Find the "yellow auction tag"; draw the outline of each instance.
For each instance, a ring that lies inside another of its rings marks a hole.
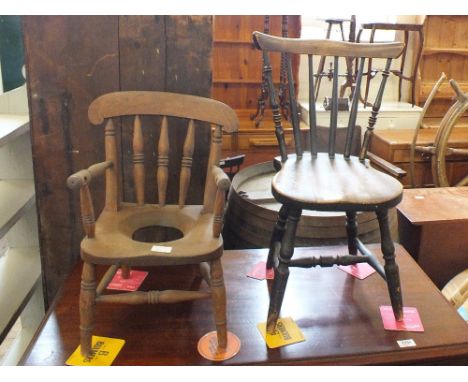
[[[66,362],[67,365],[76,366],[110,366],[124,345],[125,341],[121,339],[93,336],[92,339],[92,348],[90,356],[84,358],[80,353],[80,346],[78,346],[74,353],[70,356]]]
[[[266,323],[261,323],[257,325],[258,328],[264,339],[266,343],[269,348],[275,348],[291,344],[301,342],[306,340],[296,323],[292,319],[291,317],[287,317],[278,319],[276,330],[274,334],[266,334]]]

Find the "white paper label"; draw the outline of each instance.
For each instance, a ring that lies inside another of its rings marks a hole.
[[[171,253],[172,249],[172,247],[165,246],[161,246],[156,245],[152,246],[151,251],[155,252],[170,253]]]
[[[413,347],[417,345],[413,339],[407,339],[405,340],[401,340],[397,341],[398,344],[400,348],[407,347]]]

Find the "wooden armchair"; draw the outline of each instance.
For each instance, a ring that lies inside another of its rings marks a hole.
[[[95,303],[174,303],[211,297],[213,303],[217,337],[218,351],[222,352],[227,346],[226,311],[226,300],[222,266],[220,261],[223,251],[222,229],[225,195],[230,186],[230,179],[218,166],[220,158],[222,131],[233,132],[238,129],[238,120],[234,110],[221,102],[196,96],[158,92],[130,91],[105,94],[92,102],[88,112],[89,120],[96,125],[105,122],[105,161],[69,176],[67,183],[70,189],[80,189],[81,215],[86,236],[81,243],[81,255],[83,262],[80,302],[81,353],[86,356],[90,353],[94,318]],[[105,289],[118,269],[122,268],[125,278],[131,266],[169,266],[200,263],[201,274],[211,288],[211,292],[173,290],[104,294]],[[212,138],[207,171],[203,205],[184,205],[190,182],[193,154],[195,146],[195,128],[212,128]],[[158,204],[145,204],[145,179],[144,146],[141,119],[142,115],[162,116],[159,140],[157,144],[157,170]],[[133,134],[133,177],[136,203],[123,202],[121,188],[122,173],[113,118],[134,115]],[[168,169],[170,125],[168,117],[183,118],[189,123],[182,152],[178,205],[166,205],[166,192],[169,179]],[[159,243],[139,242],[133,235],[139,230],[151,226],[170,227],[182,232],[183,238]],[[89,185],[94,177],[105,175],[106,188],[104,209],[99,217],[95,219]],[[99,284],[96,283],[95,264],[110,265],[109,269]]]
[[[263,54],[265,76],[267,77],[276,135],[279,143],[280,157],[275,161],[279,170],[272,180],[272,194],[281,205],[278,215],[278,219],[272,234],[266,268],[274,268],[275,275],[271,292],[267,324],[267,333],[274,333],[282,304],[290,267],[310,268],[316,266],[348,265],[365,262],[372,266],[387,282],[392,307],[396,320],[402,320],[403,308],[398,266],[395,261],[395,252],[389,226],[388,209],[397,205],[402,197],[402,185],[398,180],[371,167],[366,155],[381,103],[392,60],[400,55],[404,47],[403,43],[364,44],[324,40],[307,40],[275,37],[254,31],[254,42]],[[303,209],[308,210],[345,212],[347,218],[348,254],[340,255],[293,259],[296,230]],[[314,90],[313,56],[333,56],[332,104],[328,134],[328,146],[325,152],[319,152],[317,145],[317,121]],[[358,157],[350,154],[355,130],[365,60],[371,58],[384,59],[385,67],[382,72],[381,81]],[[269,57],[271,51],[288,55],[286,62],[290,97],[290,113],[295,144],[295,154],[287,154],[284,136]],[[340,63],[357,56],[359,63],[349,116],[344,153],[338,154],[335,147],[338,115],[338,78],[347,75],[339,73]],[[307,56],[309,77],[309,91],[310,151],[305,151],[299,128],[299,120],[291,68],[291,54],[303,54]],[[384,267],[357,237],[356,213],[360,211],[374,211],[378,219],[382,242],[381,246],[385,263]]]

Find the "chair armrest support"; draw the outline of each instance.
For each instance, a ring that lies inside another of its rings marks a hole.
[[[113,161],[106,161],[91,165],[88,169],[84,169],[77,172],[68,177],[67,182],[67,186],[71,189],[77,189],[82,187],[85,185],[89,184],[92,179],[103,174],[107,168],[113,166]]]
[[[229,178],[225,172],[220,168],[216,166],[212,166],[212,173],[214,177],[217,188],[216,196],[214,206],[213,237],[219,237],[221,233],[223,225],[224,217],[224,210],[226,197],[226,193],[229,191],[231,184]]]
[[[80,189],[80,202],[81,218],[84,230],[89,239],[95,237],[95,217],[91,193],[88,185],[92,179],[105,173],[105,170],[113,165],[113,161],[105,161],[92,165],[87,169],[81,170],[67,178],[67,184],[70,189]]]
[[[371,163],[382,169],[391,175],[399,179],[402,178],[407,175],[406,171],[398,167],[378,156],[372,153],[368,152],[367,156]]]

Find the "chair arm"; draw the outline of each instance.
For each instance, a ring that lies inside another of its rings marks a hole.
[[[113,165],[113,161],[107,161],[98,163],[91,166],[87,169],[81,170],[67,178],[67,184],[70,189],[80,189],[80,205],[82,224],[88,238],[93,238],[95,235],[95,217],[92,199],[90,190],[88,186],[89,182],[94,178],[103,174],[105,170]]]
[[[217,166],[213,166],[212,168],[212,172],[214,177],[216,186],[217,186],[218,190],[225,191],[225,192],[229,190],[231,184],[230,180],[228,176],[221,168]]]
[[[88,184],[94,178],[103,174],[108,167],[114,166],[112,161],[99,162],[101,163],[94,164],[87,169],[84,169],[77,172],[68,177],[67,182],[67,186],[71,189],[77,189],[82,187]]]
[[[214,206],[213,237],[219,237],[221,233],[223,225],[224,215],[224,210],[226,197],[226,193],[229,191],[231,184],[230,180],[226,173],[220,168],[216,166],[212,166],[212,172],[217,188],[216,196]]]
[[[367,156],[371,163],[382,169],[391,175],[397,178],[402,178],[407,175],[406,171],[398,167],[378,156],[372,153],[368,152]]]

